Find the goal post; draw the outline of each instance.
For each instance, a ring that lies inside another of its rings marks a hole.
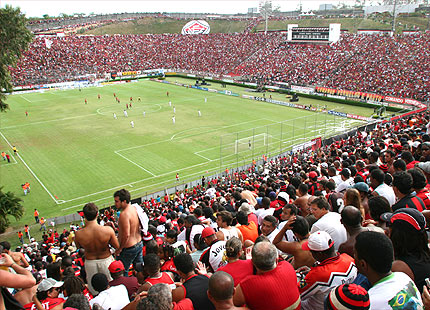
[[[266,133],[260,133],[262,134],[257,134],[252,136],[244,137],[245,138],[236,139],[234,143],[234,154],[237,154],[241,152],[265,146],[269,143],[269,135]]]

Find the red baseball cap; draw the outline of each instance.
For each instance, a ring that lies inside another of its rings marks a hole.
[[[314,178],[318,176],[318,175],[315,171],[311,171],[309,174],[309,178]]]
[[[202,234],[202,238],[205,238],[215,234],[215,230],[211,227],[207,227],[203,229]]]
[[[123,263],[119,260],[113,262],[109,265],[108,269],[110,272],[111,273],[115,273],[120,272],[125,270]]]

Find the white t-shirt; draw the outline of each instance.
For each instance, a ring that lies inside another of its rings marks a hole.
[[[337,192],[343,192],[341,191],[345,190],[350,187],[353,183],[353,179],[351,178],[348,179],[343,181],[342,181],[338,184],[335,190]]]
[[[90,301],[91,308],[96,303],[100,305],[103,309],[120,310],[130,303],[127,290],[125,286],[121,284],[122,285],[113,286],[103,291],[97,296]]]
[[[268,215],[273,215],[275,208],[270,208],[266,209],[259,209],[254,212],[257,216],[258,218],[258,222],[259,226],[261,226],[265,217]]]
[[[338,250],[339,246],[347,240],[347,233],[344,227],[341,223],[341,214],[334,212],[329,212],[323,216],[317,221],[313,225],[310,232],[313,233],[317,231],[325,231],[330,235],[333,240],[336,251]]]
[[[386,198],[390,204],[391,207],[394,203],[395,204],[396,197],[392,187],[391,187],[384,183],[381,183],[375,190],[375,192],[377,192],[379,196],[382,196]]]
[[[393,272],[392,274],[384,278],[379,281],[369,289],[370,310],[415,309],[420,310],[424,309],[421,297],[413,281],[403,272]]]

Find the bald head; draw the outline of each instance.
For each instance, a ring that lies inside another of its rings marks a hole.
[[[208,291],[212,298],[218,301],[227,300],[233,297],[234,289],[234,281],[231,275],[222,271],[218,271],[213,274],[209,280],[209,284]]]
[[[345,206],[341,213],[341,215],[342,221],[345,226],[353,227],[357,227],[361,225],[362,220],[362,216],[360,210],[353,206]]]
[[[276,247],[272,243],[263,241],[255,244],[252,250],[252,261],[255,267],[263,271],[270,271],[276,267],[276,261],[278,254]]]

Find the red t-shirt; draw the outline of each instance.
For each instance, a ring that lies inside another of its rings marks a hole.
[[[154,285],[160,283],[170,284],[174,284],[174,282],[170,276],[166,273],[165,272],[161,272],[161,276],[158,278],[146,278],[148,279],[144,280],[152,285]]]
[[[229,274],[233,277],[234,281],[234,286],[237,286],[243,279],[249,275],[253,275],[254,269],[253,265],[251,260],[238,260],[238,261],[231,263],[219,268],[218,271],[223,271]]]
[[[66,301],[62,298],[48,298],[40,302],[45,310],[49,310],[52,309],[60,304],[65,302]],[[37,309],[35,304],[34,303],[30,303],[26,305],[24,305],[24,309],[27,310],[35,310]]]
[[[272,270],[260,275],[252,275],[244,278],[240,284],[243,293],[247,304],[252,310],[265,310],[269,309],[273,310],[292,309],[297,310],[301,308],[300,297],[299,291],[297,285],[297,277],[295,271],[290,263],[286,262],[280,262],[275,269]]]
[[[189,298],[185,298],[183,299],[177,303],[173,302],[173,310],[194,310],[193,304],[191,300]]]

